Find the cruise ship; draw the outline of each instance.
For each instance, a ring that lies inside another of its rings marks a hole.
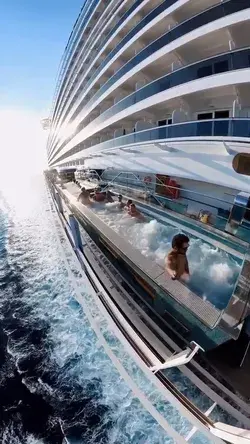
[[[250,443],[250,376],[250,253],[250,0],[85,0],[69,39],[61,62],[49,124],[47,148],[49,170],[46,175],[58,217],[82,267],[96,290],[100,310],[112,318],[116,329],[137,356],[158,381],[195,419],[192,429],[185,440],[189,442],[199,429],[211,442]],[[109,190],[115,202],[118,195],[132,199],[149,222],[145,232],[151,238],[140,242],[145,228],[129,230],[128,225],[112,230],[122,216],[107,218],[108,207],[102,211],[83,204],[77,199],[81,186],[94,192],[96,187],[104,193]],[[187,233],[191,240],[193,276],[190,284],[171,280],[164,271],[162,245],[166,246],[177,232]],[[209,421],[214,407],[202,413],[169,381],[166,371],[171,368],[182,368],[185,375],[229,415],[228,424]],[[149,245],[160,234],[163,240],[155,246]]]

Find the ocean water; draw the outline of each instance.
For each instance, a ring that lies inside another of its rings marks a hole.
[[[208,300],[218,308],[221,309],[225,308],[232,294],[241,270],[242,262],[237,258],[232,256],[226,252],[200,239],[190,235],[190,247],[187,254],[189,262],[191,276],[189,281],[186,285],[194,292],[201,297]],[[106,223],[146,256],[153,261],[164,267],[164,261],[167,254],[171,248],[171,241],[174,235],[179,232],[178,228],[171,225],[163,224],[155,219],[146,218],[145,222],[138,222],[129,216],[124,212],[117,211],[117,203],[111,203],[105,205],[95,204],[93,209],[102,219]]]
[[[0,443],[5,444],[19,444],[62,443],[65,435],[71,443],[91,443],[171,442],[161,428],[140,405],[112,365],[105,353],[96,345],[97,339],[79,306],[74,303],[74,292],[68,280],[67,272],[61,259],[49,215],[49,208],[43,179],[39,179],[23,185],[23,190],[6,189],[1,192],[0,203],[0,331],[1,338],[0,357]]]
[[[173,441],[133,394],[105,352],[80,305],[75,300],[75,290],[58,246],[56,228],[53,224],[48,197],[43,178],[34,178],[15,185],[2,186],[0,194],[0,397],[0,444],[103,444],[167,444]],[[156,408],[183,437],[192,428],[148,381],[118,341],[101,316],[81,281],[81,293],[85,295],[93,316],[99,320],[100,329],[113,352],[123,363],[127,372]],[[212,403],[197,392],[196,402],[204,409]],[[209,442],[205,437],[197,433],[190,442],[201,444]]]

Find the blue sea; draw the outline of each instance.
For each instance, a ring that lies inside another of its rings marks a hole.
[[[75,300],[75,290],[58,246],[56,227],[53,223],[47,190],[42,176],[4,185],[0,191],[0,398],[0,443],[5,444],[107,444],[165,444],[174,442],[134,395],[106,354],[80,305]],[[146,380],[137,366],[121,347],[104,321],[100,320],[100,327],[113,352],[122,360],[127,371],[156,408],[183,437],[193,428]],[[190,396],[204,411],[213,403],[200,394],[184,380],[178,382],[185,390],[190,386]],[[197,433],[190,442],[197,444],[210,442]],[[81,292],[90,301],[86,279],[86,288],[81,287]],[[97,308],[92,306],[92,315],[98,317]]]

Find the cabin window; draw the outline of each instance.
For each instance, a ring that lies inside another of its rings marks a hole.
[[[223,110],[221,111],[208,112],[198,113],[197,116],[197,120],[203,120],[220,119],[226,119],[230,117],[230,113],[229,110]]]
[[[209,120],[213,119],[213,113],[211,112],[207,112],[209,113],[199,113],[197,116],[197,120]]]
[[[172,118],[167,118],[169,119],[166,119],[158,121],[158,126],[160,126],[171,125],[172,123]]]
[[[215,111],[214,116],[215,119],[222,119],[226,118],[225,119],[229,118],[229,110],[224,110],[222,111]]]

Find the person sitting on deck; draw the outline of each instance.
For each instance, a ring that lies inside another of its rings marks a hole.
[[[186,235],[182,234],[178,234],[173,237],[172,242],[172,249],[168,254],[165,260],[166,271],[167,271],[173,280],[182,278],[186,279],[189,275],[189,267],[188,260],[186,254],[189,247],[189,239]]]
[[[83,187],[81,189],[81,193],[79,195],[77,199],[79,201],[83,204],[86,205],[90,205],[91,203],[90,199],[89,198],[89,194],[87,190]]]
[[[134,217],[142,221],[143,219],[144,221],[144,216],[139,212],[141,211],[138,211],[135,205],[135,204],[131,203],[128,210],[128,214],[132,217]]]
[[[111,192],[108,190],[106,193],[105,202],[110,203],[114,202],[114,200],[113,200]]]
[[[125,203],[121,200],[123,200],[123,196],[120,194],[118,197],[118,207],[119,209],[123,209],[125,207]]]

